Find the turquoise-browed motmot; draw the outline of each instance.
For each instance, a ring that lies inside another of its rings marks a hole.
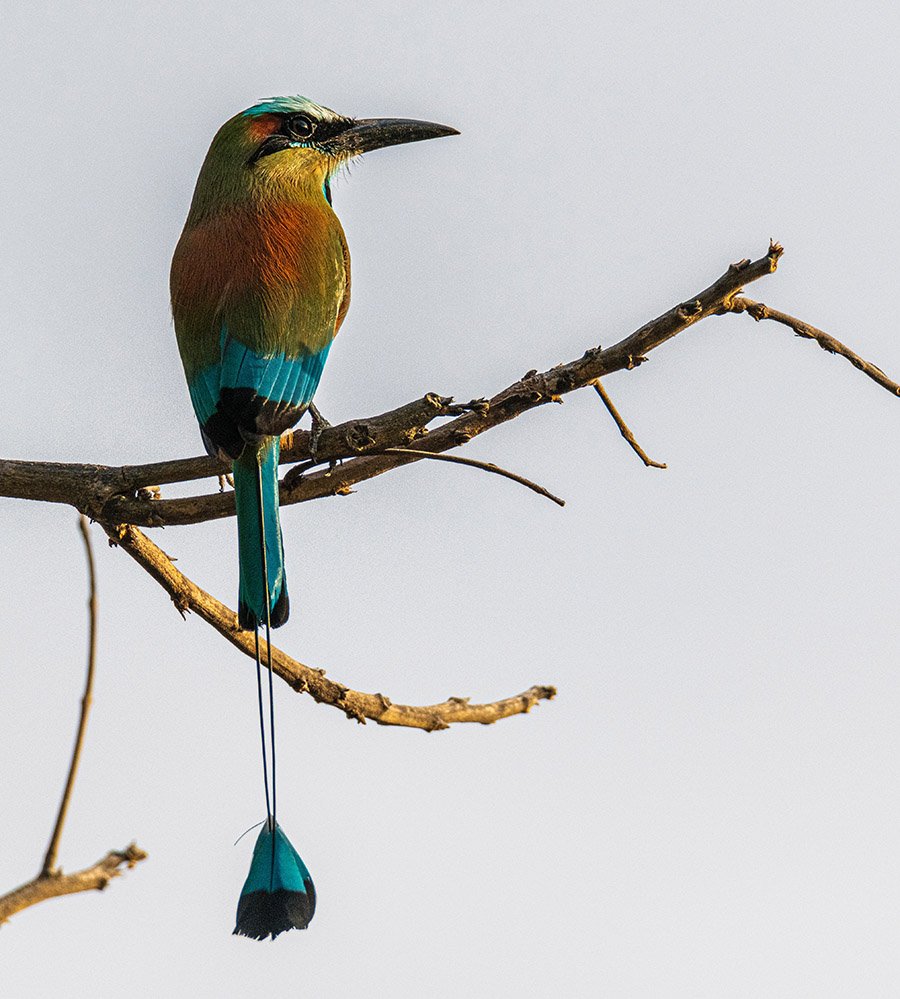
[[[349,119],[299,96],[265,100],[227,121],[216,134],[200,172],[189,213],[171,265],[171,293],[175,330],[191,398],[207,452],[232,462],[239,538],[239,625],[256,633],[257,680],[267,815],[255,846],[251,868],[239,900],[235,932],[259,939],[308,925],[315,909],[315,893],[309,872],[276,821],[274,722],[271,660],[268,665],[271,790],[267,759],[258,629],[283,625],[289,614],[278,497],[279,436],[298,421],[311,404],[333,340],[346,316],[350,294],[350,260],[344,233],[332,208],[331,179],[337,169],[351,158],[381,147],[455,134],[455,128],[407,119]]]

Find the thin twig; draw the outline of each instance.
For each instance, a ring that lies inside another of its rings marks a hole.
[[[549,499],[561,507],[565,507],[565,500],[556,496],[540,485],[528,479],[494,464],[460,456],[429,452],[418,449],[413,449],[392,447],[384,449],[382,453],[391,454],[405,454],[423,458],[470,466],[499,475],[525,486],[536,493]]]
[[[273,645],[271,649],[273,671],[296,691],[309,694],[318,702],[338,708],[349,718],[364,723],[368,719],[380,724],[415,728],[427,731],[446,729],[450,724],[463,722],[489,724],[516,714],[526,713],[537,701],[554,698],[557,690],[549,686],[534,686],[520,694],[487,704],[470,704],[468,699],[453,697],[439,704],[420,706],[394,704],[386,695],[358,692],[326,677],[324,671],[298,662]],[[111,540],[121,547],[153,577],[170,596],[179,612],[193,611],[248,657],[255,658],[255,646],[251,632],[240,629],[235,612],[202,589],[173,565],[170,557],[133,525],[105,528]],[[265,642],[261,641],[262,656],[267,655]]]
[[[785,313],[745,297],[735,297],[728,304],[727,311],[737,313],[746,312],[758,322],[766,319],[775,321],[793,330],[796,335],[802,338],[815,340],[821,348],[830,353],[837,354],[845,358],[856,368],[894,395],[900,395],[900,384],[892,380],[877,366],[861,357],[830,334]]]
[[[78,524],[84,545],[88,569],[89,594],[88,605],[89,638],[86,677],[79,722],[68,774],[55,825],[41,870],[41,876],[45,877],[57,874],[57,861],[59,845],[81,757],[92,699],[95,669],[97,634],[97,602],[95,565],[89,532],[89,524],[86,516],[80,515]]]
[[[632,432],[624,421],[605,388],[599,379],[593,383],[595,390],[602,400],[606,408],[616,424],[622,436],[647,467],[666,469],[667,464],[657,462],[651,459],[637,442]]]

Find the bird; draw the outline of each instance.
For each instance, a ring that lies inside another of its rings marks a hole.
[[[185,224],[173,255],[170,284],[173,325],[192,404],[206,452],[232,465],[238,536],[238,622],[242,629],[254,632],[258,702],[266,812],[238,904],[234,933],[260,940],[309,924],[315,911],[316,891],[306,867],[276,819],[275,738],[270,630],[286,623],[290,611],[279,510],[278,473],[281,434],[296,424],[311,406],[333,341],[346,317],[350,299],[350,256],[344,232],[333,207],[331,185],[334,174],[352,158],[378,148],[458,134],[457,129],[431,122],[398,118],[357,119],[339,114],[300,95],[264,99],[226,121],[214,136],[199,174]],[[265,629],[268,679],[268,752],[260,648],[260,629]]]

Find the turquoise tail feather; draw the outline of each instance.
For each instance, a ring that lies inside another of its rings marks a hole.
[[[255,845],[250,870],[239,899],[234,933],[261,940],[269,936],[274,940],[279,933],[295,928],[304,930],[313,918],[316,902],[315,889],[308,869],[279,825],[270,818],[263,825]]]
[[[279,514],[278,483],[278,469],[280,453],[280,438],[265,438],[257,449],[248,445],[233,466],[238,529],[239,561],[239,622],[242,628],[250,630],[267,622],[277,628],[289,618],[289,601],[284,569],[283,546]],[[260,521],[265,540],[265,573],[263,564]]]

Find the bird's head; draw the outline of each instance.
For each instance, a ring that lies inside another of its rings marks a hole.
[[[272,191],[284,188],[324,190],[329,197],[328,181],[334,172],[349,160],[368,151],[393,145],[458,134],[455,128],[424,121],[393,118],[354,119],[340,115],[303,97],[293,96],[267,99],[233,117],[221,127],[213,140],[198,182],[198,192],[204,181],[217,186],[222,183],[250,192]]]

